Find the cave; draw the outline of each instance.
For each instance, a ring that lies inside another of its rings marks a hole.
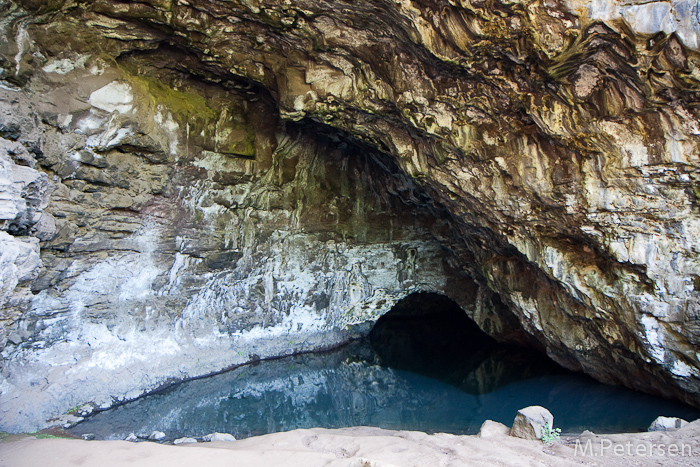
[[[409,295],[397,302],[391,310],[376,321],[369,335],[371,345],[382,365],[425,375],[448,383],[466,392],[476,395],[487,394],[502,386],[516,381],[534,377],[570,373],[539,351],[527,346],[498,342],[483,331],[479,327],[456,302],[441,294],[418,292]]]
[[[352,9],[313,0],[291,7],[272,0],[93,2],[1,1],[0,82],[0,339],[2,383],[0,429],[13,433],[75,423],[81,415],[114,407],[173,384],[263,360],[335,348],[355,339],[377,322],[371,334],[382,360],[405,368],[402,355],[475,394],[484,394],[518,372],[466,380],[439,364],[457,358],[476,368],[493,365],[498,343],[511,345],[508,358],[534,359],[528,352],[541,353],[563,368],[587,374],[593,379],[700,407],[699,199],[700,135],[698,27],[676,3],[621,4],[604,13],[579,9],[576,2],[439,2],[353,2]],[[644,22],[662,4],[685,22],[671,34]],[[436,336],[408,340],[408,323],[431,323]],[[451,325],[432,308],[451,309],[466,322]]]
[[[415,362],[415,368],[429,368],[432,364],[438,369],[443,361],[455,361],[484,349],[489,349],[496,345],[496,341],[481,330],[454,301],[443,295],[432,293],[419,293],[411,294],[397,302],[389,312],[379,318],[370,333],[370,342],[384,364],[400,368]]]

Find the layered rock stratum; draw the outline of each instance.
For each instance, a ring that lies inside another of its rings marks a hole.
[[[700,406],[699,314],[700,64],[696,2],[429,1],[252,0],[32,1],[0,1],[0,221],[0,286],[2,366],[0,429],[14,431],[40,428],[79,404],[108,407],[165,385],[257,359],[331,347],[362,333],[402,297],[417,291],[439,292],[455,300],[482,329],[499,340],[538,347],[560,364],[599,379]]]

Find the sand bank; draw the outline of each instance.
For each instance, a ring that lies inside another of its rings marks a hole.
[[[500,435],[484,439],[476,437],[389,430],[361,427],[334,430],[322,429],[297,430],[261,436],[233,442],[203,443],[175,446],[144,442],[135,443],[123,441],[90,441],[63,439],[37,439],[33,437],[6,440],[0,443],[0,467],[59,467],[90,466],[113,467],[132,466],[165,467],[270,467],[274,466],[297,467],[342,467],[515,466],[574,466],[587,465],[610,466],[700,466],[700,420],[679,430],[671,432],[565,437],[558,444],[547,446],[538,441],[531,441]]]

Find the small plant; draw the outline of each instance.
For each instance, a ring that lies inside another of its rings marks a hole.
[[[542,442],[548,445],[551,445],[560,440],[561,429],[557,428],[552,428],[551,422],[546,422],[541,429],[541,438]]]

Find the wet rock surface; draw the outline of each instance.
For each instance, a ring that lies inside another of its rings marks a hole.
[[[598,379],[700,405],[698,291],[700,287],[698,193],[698,79],[697,26],[682,2],[589,4],[584,16],[579,2],[318,2],[143,2],[1,2],[0,179],[3,368],[1,416],[3,430],[31,430],[87,401],[102,409],[170,383],[256,359],[331,346],[347,340],[360,324],[373,322],[406,294],[419,290],[444,293],[457,301],[483,330],[499,340],[535,345],[567,368],[584,371]]]

